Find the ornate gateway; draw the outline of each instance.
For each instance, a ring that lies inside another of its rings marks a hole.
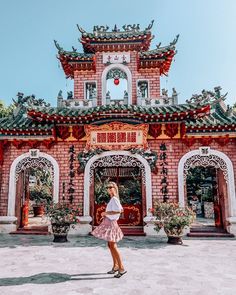
[[[91,185],[94,185],[94,207],[93,211],[94,221],[94,225],[98,225],[101,220],[101,213],[104,211],[109,198],[106,188],[108,181],[115,181],[118,185],[120,198],[124,211],[119,221],[119,224],[125,226],[142,226],[143,214],[143,187],[145,184],[145,168],[143,164],[132,156],[122,155],[115,155],[111,156],[105,156],[91,164],[90,177],[90,181]]]

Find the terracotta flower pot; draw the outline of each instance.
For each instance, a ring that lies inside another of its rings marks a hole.
[[[44,211],[44,206],[43,205],[39,205],[37,206],[33,206],[34,217],[36,217],[44,215],[45,209]]]
[[[167,235],[168,239],[167,243],[178,245],[182,245],[183,243],[182,239],[183,233],[183,229],[181,228],[176,228],[172,230],[171,230],[164,228],[164,230]]]

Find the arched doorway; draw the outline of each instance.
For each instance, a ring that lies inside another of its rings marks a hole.
[[[30,150],[29,152],[22,155],[15,159],[11,165],[10,174],[8,208],[8,216],[13,216],[17,217],[17,229],[34,229],[36,230],[42,227],[46,222],[46,220],[42,221],[43,211],[33,213],[33,207],[45,203],[51,199],[52,199],[56,202],[58,201],[59,177],[59,168],[55,159],[49,155],[41,152],[38,150]],[[45,224],[44,231],[47,226]]]
[[[143,220],[152,204],[151,183],[151,172],[150,167],[145,159],[139,155],[134,155],[126,151],[105,152],[90,159],[85,168],[85,174],[84,183],[86,188],[84,198],[84,216],[88,215],[92,216],[92,225],[95,226],[99,223],[100,219],[99,217],[105,206],[106,198],[105,185],[107,180],[112,180],[117,182],[120,190],[120,198],[125,211],[123,216],[121,216],[120,223],[124,230],[137,235],[143,233]]]
[[[221,193],[225,186],[225,181],[223,177],[221,177],[222,171],[218,168],[213,167],[215,166],[205,166],[198,166],[190,168],[186,176],[186,184],[187,204],[192,208],[196,215],[196,219],[195,224],[198,224],[198,226],[207,226],[220,228],[224,228],[223,220],[226,220],[225,214],[226,216],[225,208],[227,207],[225,203],[227,201],[224,197],[228,193]]]
[[[186,204],[193,206],[199,220],[204,217],[205,221],[202,219],[202,223],[206,225],[211,218],[210,226],[219,227],[227,231],[231,231],[228,225],[228,220],[235,216],[236,211],[235,208],[235,189],[233,169],[231,161],[224,153],[211,149],[208,147],[202,147],[197,150],[195,150],[188,153],[181,158],[178,169],[178,177],[179,201],[182,206]],[[189,186],[191,175],[203,175],[204,177],[198,177],[198,180],[195,179],[195,185]],[[196,191],[196,187],[200,188],[200,190]],[[209,217],[208,222],[205,217]]]
[[[128,104],[128,105],[132,104],[132,77],[131,72],[128,67],[122,64],[111,64],[105,68],[102,74],[102,105],[104,105],[112,103],[116,101],[121,101],[122,104]]]

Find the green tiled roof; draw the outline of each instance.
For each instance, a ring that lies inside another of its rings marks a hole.
[[[122,26],[122,29],[120,29],[115,25],[113,29],[110,29],[110,32],[108,26],[94,26],[93,31],[92,33],[89,33],[84,30],[78,25],[77,26],[79,30],[82,34],[82,37],[92,39],[107,40],[116,39],[116,38],[120,39],[124,39],[142,36],[144,35],[151,34],[151,29],[153,25],[154,21],[152,21],[150,25],[146,28],[144,30],[140,30],[139,24],[135,25],[126,25]]]
[[[178,40],[179,36],[178,34],[175,39],[168,45],[163,47],[160,47],[161,43],[158,45],[156,49],[147,51],[143,51],[139,53],[140,57],[142,58],[149,57],[153,56],[158,55],[158,56],[162,54],[167,53],[170,51],[175,51],[175,46]]]
[[[169,52],[171,50],[175,50],[175,47],[171,46],[168,46],[164,47],[152,50],[140,52],[139,54],[141,58],[144,57],[148,57],[157,55],[160,56],[162,54]]]
[[[190,104],[172,105],[164,105],[152,107],[148,106],[128,105],[105,105],[88,108],[67,108],[45,107],[28,107],[27,114],[25,109],[21,108],[14,116],[5,117],[0,119],[0,136],[7,135],[14,136],[18,131],[27,135],[35,133],[39,136],[44,134],[51,135],[55,124],[88,124],[92,122],[98,122],[106,119],[113,120],[131,120],[138,122],[145,122],[149,123],[162,122],[181,121],[186,123],[187,133],[194,133],[205,129],[208,130],[212,129],[217,131],[217,127],[222,126],[229,126],[227,130],[231,132],[236,132],[236,114],[234,113],[229,114],[229,110],[224,110],[219,103],[211,106],[211,111],[209,111],[209,105]],[[219,129],[224,132],[223,128]]]
[[[65,55],[69,57],[80,59],[91,60],[93,60],[94,54],[90,53],[80,53],[75,50],[77,49],[75,49],[72,51],[67,51],[62,48],[56,40],[54,40],[55,45],[58,50],[59,55],[60,54]]]
[[[194,121],[187,120],[186,123],[186,127],[190,129],[202,129],[200,130],[209,129],[217,129],[218,127],[231,126],[233,127],[231,131],[236,131],[236,113],[231,112],[233,114],[229,115],[228,111],[223,110],[223,109],[218,102],[216,105],[212,105],[211,113],[207,116],[197,119]]]
[[[19,110],[18,114],[14,116],[14,115],[7,117],[1,118],[0,121],[0,135],[4,134],[9,133],[12,131],[16,132],[17,131],[22,132],[26,134],[35,133],[36,131],[38,135],[40,132],[49,134],[52,134],[52,129],[54,125],[55,124],[49,123],[49,124],[44,122],[44,123],[37,121],[33,120],[27,116],[26,112],[22,109],[20,110]]]
[[[130,105],[129,106],[125,105],[105,105],[88,108],[58,108],[54,107],[44,108],[38,107],[28,111],[33,111],[42,113],[47,114],[50,116],[57,115],[65,117],[72,117],[85,116],[96,113],[94,114],[105,112],[119,112],[143,114],[152,115],[162,115],[178,113],[185,112],[190,112],[199,109],[199,106],[195,105],[185,104],[180,105],[168,105],[152,107],[148,106]]]

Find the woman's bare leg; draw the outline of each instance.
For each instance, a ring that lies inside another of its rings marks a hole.
[[[124,267],[122,262],[120,254],[118,250],[117,245],[115,242],[110,242],[111,249],[110,247],[110,249],[113,254],[112,253],[112,257],[114,254],[115,260],[118,263],[119,271],[124,271]]]
[[[117,269],[116,270],[119,268],[118,261],[117,262],[116,257],[114,253],[113,252],[111,243],[113,242],[108,242],[108,246],[110,250],[112,256],[113,262],[113,269]]]

